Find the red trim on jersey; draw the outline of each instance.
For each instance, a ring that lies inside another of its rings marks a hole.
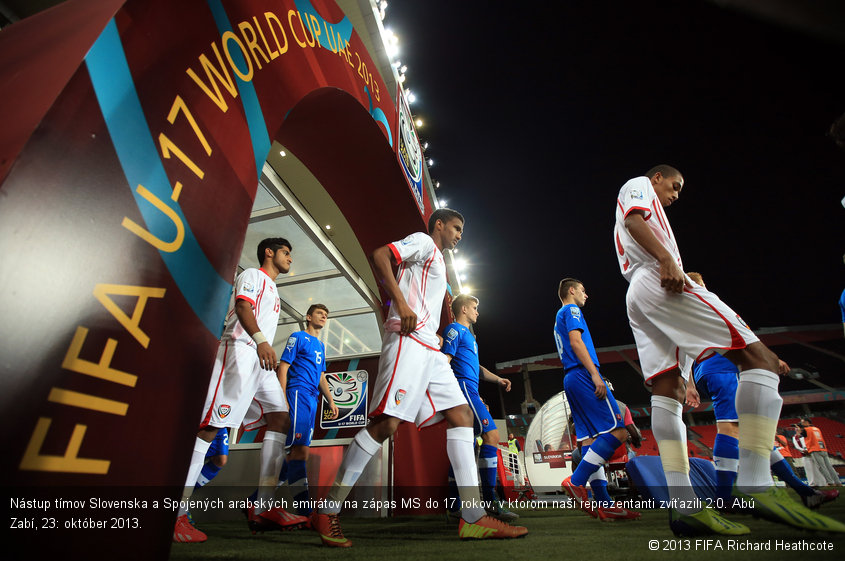
[[[406,265],[403,261],[400,266],[399,270],[397,274],[397,284],[400,282],[404,272],[406,269]]]
[[[260,312],[260,305],[264,295],[264,291],[266,287],[266,280],[264,280],[258,297],[258,304],[254,306],[254,315],[257,321]],[[259,328],[260,330],[260,325]]]
[[[400,354],[401,356],[402,340],[403,336],[400,335],[399,344],[393,369],[390,380],[383,396],[377,408],[367,416],[371,418],[383,413],[387,402],[395,375],[398,365]]]
[[[426,395],[431,405],[432,411],[432,415],[426,419],[418,425],[418,431],[421,431],[426,423],[432,419],[437,413],[432,399],[431,398],[430,393],[426,389]]]
[[[625,251],[623,246],[622,246],[620,238],[617,231],[616,236],[617,249],[619,256],[625,256]],[[625,273],[630,265],[630,261],[626,256],[626,262],[622,265],[623,269]]]
[[[403,260],[397,248],[391,243],[386,246],[390,249],[392,253],[396,263],[399,264],[403,263]]]
[[[625,212],[620,202],[620,207],[624,213],[622,218],[626,218],[630,213],[636,210],[643,211],[644,215],[643,217],[646,221],[650,219],[652,214],[652,210],[646,207],[631,207]]]
[[[263,268],[259,268],[259,272],[260,271],[266,275],[271,281],[275,281],[275,279],[268,274]]]
[[[217,383],[215,387],[214,394],[209,410],[206,413],[200,425],[200,429],[207,427],[211,419],[216,401],[216,399],[225,369],[226,359],[228,352],[228,340],[224,345],[224,353],[222,361],[222,366],[219,374]]]
[[[258,424],[262,420],[264,416],[264,412],[263,407],[259,401],[254,398],[253,399],[258,405],[260,410],[260,414],[257,420],[244,426],[244,431],[249,431],[256,430],[262,427],[258,427],[250,428],[250,426]]]
[[[250,303],[251,307],[255,308],[256,304],[254,300],[246,296],[242,295],[237,295],[235,300],[244,300]]]
[[[425,347],[434,351],[439,352],[440,352],[440,349],[434,347],[423,342],[411,335],[406,336],[413,340]]]
[[[657,218],[661,228],[663,230],[668,234],[669,230],[666,223],[661,216],[662,212],[661,213],[662,209],[658,210],[656,206],[657,202],[656,200],[652,202],[653,209],[653,213],[657,215]],[[673,237],[669,235],[670,239]]]
[[[429,272],[434,260],[437,254],[436,255],[436,251],[423,265],[423,272],[420,289],[421,289],[421,297],[423,298],[423,302],[425,302],[425,293],[428,277]]]
[[[711,347],[704,350],[696,360],[714,348],[720,348],[737,349],[746,347],[747,343],[732,324],[710,303],[706,301],[703,297],[685,287],[684,292],[692,295],[698,298],[702,302],[711,308],[726,324],[731,335],[731,347]]]
[[[656,377],[666,373],[674,369],[679,368],[678,354],[679,350],[676,346],[676,361],[674,365],[655,374],[649,377],[645,380],[645,384],[648,386],[652,385],[652,380]]]

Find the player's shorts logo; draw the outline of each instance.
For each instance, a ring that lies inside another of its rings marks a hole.
[[[406,391],[402,389],[401,389],[396,392],[396,393],[394,397],[395,401],[395,404],[398,406],[406,395]]]
[[[225,418],[230,412],[231,410],[231,406],[229,405],[220,405],[218,409],[218,413],[221,418]]]
[[[295,436],[295,440],[301,440],[302,438],[302,434],[300,433],[296,433]]]

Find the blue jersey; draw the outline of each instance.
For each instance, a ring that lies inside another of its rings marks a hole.
[[[570,332],[577,329],[581,331],[581,337],[594,364],[598,368],[599,364],[591,336],[581,309],[576,304],[567,304],[560,309],[557,314],[554,329],[554,336],[558,352],[565,372],[578,366],[583,366],[572,349],[569,337]]]
[[[319,395],[319,384],[322,374],[325,370],[325,347],[317,337],[310,335],[304,331],[292,333],[289,338],[280,360],[289,364],[286,390],[296,389],[313,396]]]
[[[479,366],[478,349],[475,337],[466,326],[456,322],[449,325],[444,329],[445,336],[442,348],[442,352],[453,357],[451,361],[451,365],[456,377],[460,380],[465,380],[477,388],[479,383]]]

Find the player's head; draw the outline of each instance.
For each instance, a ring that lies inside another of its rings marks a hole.
[[[574,303],[580,307],[584,306],[588,298],[582,282],[574,278],[565,278],[560,281],[558,293],[560,299],[562,303]]]
[[[292,250],[292,246],[288,240],[284,238],[267,238],[260,242],[257,249],[257,257],[259,265],[264,265],[266,259],[270,259],[274,264],[280,273],[284,274],[289,271],[292,260],[290,254]]]
[[[681,191],[684,185],[684,179],[680,171],[673,167],[668,165],[663,164],[653,167],[645,174],[650,180],[657,196],[661,203],[665,207],[670,206],[674,201],[678,199]]]
[[[306,319],[306,324],[311,327],[318,330],[323,328],[328,320],[329,310],[324,304],[317,303],[310,306],[307,311],[305,319]]]
[[[693,281],[699,285],[704,288],[706,288],[706,286],[703,280],[703,278],[701,274],[697,272],[688,272],[687,274]]]
[[[463,316],[468,320],[470,324],[475,324],[479,315],[478,308],[479,300],[475,297],[468,294],[460,294],[452,301],[451,308],[456,320],[460,321]]]
[[[464,218],[460,213],[452,209],[445,208],[441,208],[434,211],[430,217],[428,223],[428,232],[433,238],[440,249],[453,249],[461,238],[463,232]]]

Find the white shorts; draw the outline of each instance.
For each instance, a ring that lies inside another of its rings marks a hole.
[[[378,374],[374,386],[373,399],[369,415],[373,417],[382,413],[406,421],[413,421],[420,428],[436,423],[442,418],[441,411],[467,404],[446,356],[440,351],[422,344],[410,337],[388,331],[384,336]]]
[[[200,424],[200,428],[208,426],[219,428],[227,427],[236,428],[240,426],[254,398],[260,402],[264,412],[288,411],[286,402],[275,372],[260,369],[256,350],[247,345],[230,341],[224,341],[219,345]]]
[[[713,293],[691,281],[692,287],[685,287],[683,294],[670,292],[661,287],[658,272],[647,268],[632,278],[626,297],[628,317],[633,332],[646,385],[651,385],[654,377],[679,367],[679,356],[686,354],[698,361],[717,351],[723,354],[728,350],[744,348],[759,340],[739,316]]]

